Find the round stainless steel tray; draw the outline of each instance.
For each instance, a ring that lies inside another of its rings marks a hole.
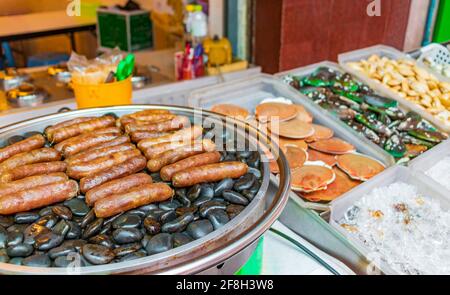
[[[198,240],[162,253],[131,261],[97,266],[82,267],[73,269],[25,267],[0,262],[0,273],[9,274],[65,274],[69,273],[84,274],[180,274],[217,273],[219,265],[224,267],[226,273],[231,273],[238,270],[237,267],[242,265],[251,254],[258,240],[270,227],[280,215],[289,198],[290,177],[288,165],[284,157],[281,153],[277,159],[280,170],[279,179],[275,179],[270,173],[267,161],[263,163],[263,181],[260,190],[253,200],[242,212],[223,227]],[[194,124],[198,123],[197,119],[201,117],[201,121],[221,125],[228,131],[233,129],[236,138],[245,137],[250,147],[257,148],[257,139],[264,148],[271,148],[270,144],[262,139],[267,138],[257,130],[242,122],[227,119],[215,113],[184,107],[153,105],[131,105],[129,106],[120,106],[85,109],[49,115],[13,124],[0,129],[0,144],[4,143],[10,136],[19,135],[31,131],[42,131],[47,126],[66,120],[81,116],[98,116],[109,113],[114,113],[119,116],[145,109],[167,109],[177,114],[189,116],[194,119]],[[228,262],[236,267],[225,266]],[[277,146],[272,146],[273,150],[277,150]]]

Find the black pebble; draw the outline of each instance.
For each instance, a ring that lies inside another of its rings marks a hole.
[[[68,233],[70,229],[70,225],[69,224],[66,220],[62,219],[54,226],[52,230],[55,234],[60,235],[64,237],[65,237],[67,233]]]
[[[198,184],[197,184],[193,186],[187,191],[187,198],[191,201],[193,201],[198,198],[201,192],[202,186]]]
[[[155,254],[167,251],[173,248],[173,240],[172,235],[171,235],[167,233],[160,233],[151,238],[146,247],[146,250],[149,256],[150,255]]]
[[[245,209],[245,207],[241,205],[231,204],[227,206],[226,211],[230,218],[231,219],[232,219]]]
[[[85,202],[86,201],[77,198],[73,198],[64,202],[64,205],[68,207],[72,211],[73,215],[78,216],[85,216],[90,210],[90,209]]]
[[[68,221],[69,227],[70,227],[68,232],[67,233],[65,238],[70,240],[72,239],[76,239],[80,238],[81,234],[82,231],[80,226],[76,223],[72,221]]]
[[[201,217],[206,218],[210,210],[219,209],[225,210],[226,208],[226,204],[223,202],[215,200],[213,202],[213,200],[205,203],[201,206],[199,210],[200,216],[203,216]]]
[[[92,223],[95,219],[95,213],[93,209],[92,208],[83,218],[80,224],[81,228],[85,228],[88,224]]]
[[[174,247],[179,247],[193,241],[193,240],[186,232],[182,232],[180,233],[174,233],[173,236],[173,243]]]
[[[206,184],[202,184],[201,187],[200,197],[211,198],[215,197],[214,196],[214,185],[208,183]]]
[[[174,210],[170,210],[172,211],[167,211],[163,214],[161,215],[160,220],[162,224],[172,221],[177,218],[176,211]]]
[[[180,232],[184,230],[187,226],[188,224],[194,220],[194,215],[191,213],[187,213],[183,215],[170,222],[165,223],[161,228],[161,231],[167,233],[171,233]]]
[[[35,223],[34,223],[30,225],[24,230],[24,243],[32,245],[34,245],[36,237],[44,233],[47,233],[51,231],[47,228],[47,227],[39,225]]]
[[[159,204],[159,208],[166,211],[174,210],[181,206],[180,202],[178,200],[174,199],[168,201],[162,202]]]
[[[147,217],[150,217],[156,220],[160,220],[161,216],[165,213],[167,212],[163,210],[158,208],[159,209],[154,209],[149,211],[147,215]]]
[[[103,225],[103,218],[98,218],[100,219],[97,219],[86,227],[83,232],[82,237],[83,239],[87,239],[100,233],[101,230]]]
[[[153,235],[154,235],[158,234],[161,230],[161,224],[156,220],[150,217],[148,217],[144,219],[144,226],[148,233],[148,234]]]
[[[15,257],[9,260],[10,265],[11,264],[18,265],[22,265],[22,262],[24,258],[20,257]]]
[[[91,243],[101,245],[111,249],[114,247],[114,244],[108,235],[102,234],[100,234],[90,238],[89,241]]]
[[[14,220],[12,216],[0,216],[0,226],[5,227],[3,228],[7,228],[14,224]]]
[[[106,264],[110,262],[114,259],[115,256],[113,251],[106,247],[99,245],[91,244],[87,244],[82,247],[82,253],[84,257],[85,257],[87,261],[95,265]]]
[[[123,262],[137,259],[142,258],[146,256],[146,253],[140,251],[136,251],[128,254],[124,256],[119,259],[119,262]]]
[[[232,189],[234,184],[234,183],[233,179],[229,178],[225,178],[216,184],[214,188],[214,195],[215,197],[219,197],[222,195],[223,191]]]
[[[123,214],[112,222],[112,226],[114,229],[123,228],[136,228],[140,226],[141,222],[141,217],[137,215],[133,214]]]
[[[31,255],[31,254],[33,251],[34,250],[32,245],[26,244],[19,244],[17,245],[8,247],[7,250],[7,255],[10,257],[25,257]]]
[[[6,246],[7,241],[8,237],[8,233],[4,227],[2,226],[0,226],[0,249],[5,248]]]
[[[46,215],[38,219],[35,223],[39,225],[44,226],[48,228],[52,228],[58,222],[58,218],[54,215],[52,214],[48,214],[50,215]]]
[[[209,220],[202,219],[204,220],[198,220],[193,222],[188,225],[186,232],[194,239],[198,239],[203,237],[210,233],[214,230],[213,226]]]
[[[77,251],[74,245],[68,244],[61,244],[63,245],[54,248],[49,251],[48,252],[49,257],[52,259],[54,259],[61,256],[67,256],[69,253]]]
[[[39,250],[43,251],[51,249],[58,246],[64,241],[64,237],[60,235],[58,235],[52,232],[48,232],[40,235],[35,239],[35,247]]]
[[[240,192],[247,189],[250,189],[256,180],[256,178],[253,174],[249,173],[246,174],[237,180],[235,182],[233,187],[234,189],[235,190]]]
[[[227,213],[223,210],[217,209],[213,209],[215,210],[211,210],[208,215],[208,220],[210,221],[214,228],[216,230],[223,226],[230,221]]]
[[[254,175],[257,179],[261,179],[262,175],[261,171],[259,169],[251,167],[248,168],[248,173],[250,173]]]
[[[57,216],[63,219],[67,220],[71,220],[73,215],[70,209],[64,206],[58,205],[60,206],[55,206],[52,208],[52,212]]]
[[[19,244],[23,242],[24,238],[24,237],[23,233],[19,232],[10,232],[8,233],[7,246],[14,246]]]
[[[113,251],[116,256],[117,257],[124,256],[131,253],[138,251],[142,247],[141,243],[129,243],[131,244],[127,244],[121,245],[121,246],[114,249]]]
[[[247,201],[249,200],[239,193],[231,190],[225,190],[222,195],[225,200],[231,203],[241,205],[248,205],[249,201]]]
[[[118,244],[125,244],[137,242],[141,240],[143,236],[143,235],[139,229],[134,228],[130,228],[124,229],[126,228],[122,228],[114,231],[113,230],[112,236],[114,241]]]
[[[193,205],[198,207],[209,201],[213,199],[213,196],[209,195],[205,196],[201,196],[196,200],[195,201],[193,204]]]
[[[40,216],[38,213],[28,212],[24,212],[22,213],[17,213],[14,218],[14,221],[19,224],[29,224],[34,222],[40,218]]]
[[[47,255],[43,254],[36,254],[23,259],[22,263],[24,266],[37,267],[50,267],[51,265],[51,261],[49,257]]]

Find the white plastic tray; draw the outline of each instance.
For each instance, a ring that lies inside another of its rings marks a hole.
[[[188,106],[200,108],[209,110],[214,104],[225,103],[235,104],[252,111],[263,100],[267,98],[284,97],[293,101],[294,103],[303,105],[307,111],[313,115],[314,121],[329,128],[333,129],[336,136],[355,145],[358,151],[368,155],[377,159],[388,167],[395,164],[393,158],[362,139],[358,134],[349,132],[345,123],[336,120],[329,115],[327,111],[317,106],[306,97],[288,85],[269,75],[263,74],[249,78],[200,89],[192,92],[188,98]],[[294,193],[291,194],[292,199],[302,207],[322,211],[329,210],[329,204],[306,202]]]
[[[376,46],[370,47],[341,54],[338,57],[339,63],[343,69],[358,78],[365,83],[375,91],[392,98],[419,114],[424,118],[446,133],[450,133],[450,124],[442,121],[429,113],[422,107],[412,102],[407,100],[378,81],[370,78],[363,73],[348,66],[348,62],[355,62],[367,59],[372,55],[376,54],[382,57],[385,56],[391,59],[406,59],[414,62],[416,61],[405,54],[392,47],[381,45]],[[420,67],[430,73],[432,73],[426,68]]]
[[[352,235],[346,230],[340,226],[338,222],[343,218],[347,210],[358,200],[376,188],[389,185],[396,182],[403,182],[415,186],[418,190],[418,192],[439,202],[441,206],[445,210],[450,210],[450,201],[441,190],[440,187],[433,186],[427,179],[413,174],[408,168],[400,166],[393,166],[373,178],[369,181],[358,186],[351,191],[331,202],[331,211],[330,224],[338,231],[342,234],[366,257],[370,257],[373,251],[368,248],[358,239]],[[381,260],[378,264],[376,261],[373,262],[384,274],[399,274]]]
[[[422,176],[420,177],[428,178],[430,182],[434,186],[439,187],[450,199],[450,191],[444,187],[439,183],[430,177],[425,174],[425,172],[436,164],[442,159],[450,155],[450,138],[442,143],[434,147],[430,150],[411,161],[408,165],[414,173]]]
[[[450,65],[450,52],[448,48],[440,44],[437,43],[433,43],[428,45],[421,48],[420,50],[421,54],[417,60],[417,63],[421,66],[426,68],[430,71],[439,79],[443,81],[450,82],[450,77],[447,77],[436,71],[431,68],[424,63],[424,59],[428,57],[433,59],[433,61],[439,64],[446,64]]]

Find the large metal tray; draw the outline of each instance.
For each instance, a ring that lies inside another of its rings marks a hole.
[[[69,270],[69,273],[85,274],[116,274],[121,273],[134,274],[153,273],[176,274],[213,273],[218,271],[217,265],[229,274],[237,270],[234,266],[244,263],[251,253],[258,239],[272,224],[278,218],[287,202],[290,184],[289,170],[285,159],[282,154],[277,161],[281,171],[279,180],[270,175],[267,163],[263,163],[264,171],[264,179],[260,190],[255,198],[240,215],[236,217],[223,227],[202,238],[185,245],[166,252],[131,261],[98,266],[82,267],[75,270]],[[11,136],[23,134],[30,131],[42,131],[47,126],[66,120],[81,116],[98,116],[110,113],[114,113],[119,116],[145,109],[167,109],[175,113],[193,117],[196,111],[190,108],[155,105],[132,105],[111,107],[85,109],[50,115],[10,125],[0,129],[0,141],[4,141]],[[251,147],[257,148],[255,139],[259,132],[253,128],[240,122],[229,121],[225,122],[224,117],[210,112],[201,112],[201,118],[215,124],[221,125],[228,130],[234,125],[240,126],[236,133],[238,137],[246,136]],[[50,268],[39,268],[0,263],[0,273],[9,274],[68,274],[68,269]],[[259,141],[258,143],[269,147],[267,143]],[[230,266],[225,267],[229,262]]]

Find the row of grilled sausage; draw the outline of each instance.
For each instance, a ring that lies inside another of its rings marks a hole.
[[[46,129],[45,134],[49,142],[53,144],[53,148],[44,147],[46,141],[43,135],[36,135],[4,148],[0,149],[0,214],[9,214],[30,210],[66,200],[75,196],[81,191],[88,205],[94,206],[94,211],[98,217],[108,217],[149,203],[167,200],[173,196],[173,189],[165,183],[153,183],[150,175],[140,172],[146,168],[152,172],[159,172],[163,181],[172,181],[173,187],[185,187],[204,182],[212,182],[227,178],[237,178],[245,174],[248,168],[246,164],[238,162],[227,162],[219,163],[221,156],[213,142],[208,139],[200,139],[203,131],[201,126],[190,126],[190,118],[175,115],[165,110],[146,110],[117,118],[107,115],[100,117],[82,117],[56,124]],[[137,147],[130,142],[137,142]],[[72,179],[79,180],[79,184]]]

